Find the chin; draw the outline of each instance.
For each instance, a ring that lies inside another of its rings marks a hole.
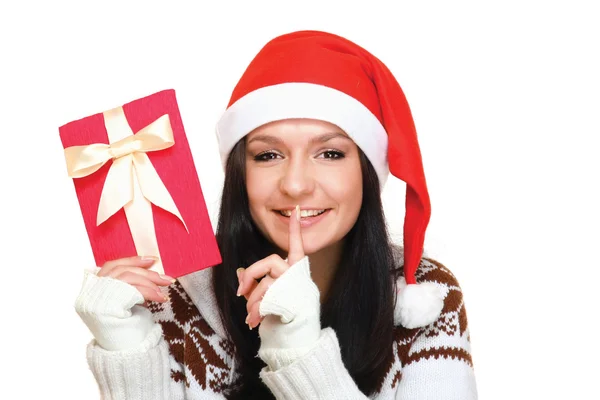
[[[304,245],[304,249],[305,255],[309,256],[314,254],[325,248],[326,248],[326,246],[318,245],[313,245],[309,243]]]
[[[304,239],[303,241],[304,251],[305,255],[310,256],[321,251],[326,249],[332,246],[331,240],[323,240],[316,237],[313,241],[312,237],[311,239]],[[286,253],[289,252],[289,244],[286,240],[286,242],[280,243],[275,242],[275,245]]]

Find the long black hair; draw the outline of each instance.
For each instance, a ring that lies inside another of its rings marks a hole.
[[[345,238],[341,260],[321,311],[321,327],[332,327],[337,335],[344,365],[359,388],[366,396],[378,389],[388,370],[392,358],[394,298],[392,272],[395,268],[393,249],[388,234],[381,199],[377,174],[363,152],[359,150],[363,182],[363,200],[357,221]],[[263,236],[253,222],[250,213],[245,180],[246,144],[242,138],[236,145],[228,158],[216,235],[222,258],[222,264],[214,268],[213,285],[223,324],[235,348],[237,381],[226,391],[229,399],[264,399],[275,398],[259,378],[259,372],[265,365],[257,355],[260,344],[258,329],[250,330],[244,321],[247,315],[245,298],[236,296],[238,285],[236,270],[241,267],[246,267],[259,260],[277,252],[277,248]]]

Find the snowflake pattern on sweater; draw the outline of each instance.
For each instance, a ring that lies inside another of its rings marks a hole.
[[[428,385],[428,380],[443,379],[438,376],[427,377],[428,369],[460,368],[465,370],[456,376],[468,376],[467,381],[454,384],[467,386],[455,392],[469,393],[469,399],[477,399],[474,381],[467,316],[460,286],[450,270],[435,260],[423,259],[416,273],[417,282],[432,282],[441,286],[446,293],[443,311],[435,322],[423,328],[409,329],[396,325],[394,345],[392,349],[394,356],[389,367],[389,371],[383,378],[373,399],[432,398],[447,399],[441,392],[438,397],[432,396],[428,388],[418,386]],[[221,394],[234,378],[234,349],[231,342],[217,334],[207,322],[180,283],[176,282],[168,288],[169,301],[163,304],[152,303],[150,307],[155,320],[162,328],[164,340],[168,345],[169,354],[177,363],[171,363],[170,377],[175,384],[184,384],[188,398],[198,398],[200,393]],[[448,360],[452,365],[442,364]],[[427,387],[434,388],[434,384]]]
[[[229,381],[234,353],[232,343],[216,334],[199,312],[181,285],[177,282],[168,288],[169,301],[165,303],[158,303],[152,302],[149,308],[153,314],[155,321],[161,325],[164,339],[168,345],[169,352],[181,369],[171,368],[171,378],[175,383],[183,382],[188,389],[205,391],[209,390],[215,393],[221,393]]]

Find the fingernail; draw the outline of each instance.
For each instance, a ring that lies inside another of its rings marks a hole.
[[[250,314],[248,314],[245,320],[245,322],[247,325],[250,318]]]
[[[296,217],[299,222],[301,219],[300,212],[300,208],[298,204],[296,207]]]
[[[161,279],[170,281],[171,283],[175,283],[176,281],[175,279],[167,275],[160,275]]]
[[[159,259],[158,257],[152,256],[141,256],[141,261],[158,261]]]
[[[245,270],[244,268],[238,268],[236,271],[236,272],[238,279],[239,280],[241,272]]]

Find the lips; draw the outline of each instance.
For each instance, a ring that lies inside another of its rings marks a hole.
[[[332,209],[306,209],[301,211],[301,218],[300,223],[302,228],[308,228],[316,224],[317,224],[328,216],[331,210]],[[282,222],[285,227],[289,225],[291,213],[292,209],[286,209],[282,210],[273,210],[275,216],[276,215],[278,220]]]

